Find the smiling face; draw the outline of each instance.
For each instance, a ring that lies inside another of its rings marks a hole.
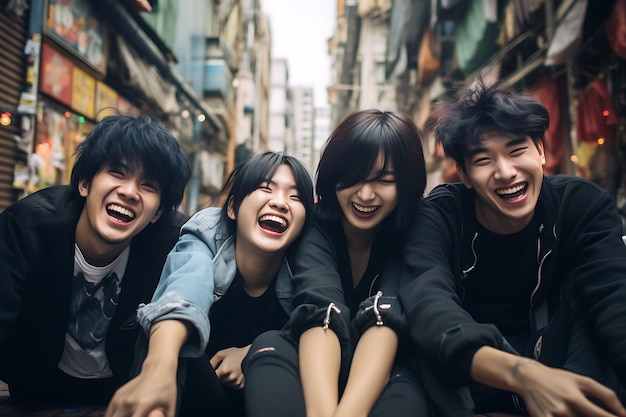
[[[271,179],[265,180],[253,191],[243,199],[236,215],[232,207],[232,199],[229,203],[228,212],[229,218],[237,221],[237,251],[262,252],[268,254],[275,254],[282,257],[289,246],[299,235],[304,225],[306,217],[306,210],[300,199],[292,169],[288,165],[282,164],[277,169]]]
[[[122,164],[118,166],[108,165],[99,170],[89,184],[86,180],[79,181],[78,190],[81,196],[86,199],[76,230],[76,242],[89,263],[99,266],[108,264],[129,245],[133,237],[140,233],[149,223],[156,222],[162,213],[160,209],[160,190],[158,185],[145,179],[141,169],[133,169],[126,165]]]
[[[379,226],[396,207],[398,202],[396,180],[392,166],[390,162],[384,172],[384,154],[380,152],[375,165],[366,179],[350,187],[336,191],[337,199],[343,215],[344,230],[348,233],[350,229],[361,232],[365,231],[376,233]]]
[[[539,198],[543,177],[543,166],[545,162],[544,150],[541,141],[536,145],[529,136],[519,137],[492,133],[483,135],[481,143],[471,148],[465,157],[465,171],[457,167],[457,171],[461,180],[466,187],[475,190],[476,194],[475,204],[478,221],[484,226],[495,233],[510,234],[522,230],[532,219]]]

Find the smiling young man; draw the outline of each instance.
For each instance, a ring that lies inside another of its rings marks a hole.
[[[603,189],[581,178],[566,175],[544,176],[544,134],[550,123],[546,108],[532,99],[479,80],[455,102],[441,104],[428,123],[448,157],[454,158],[461,183],[436,186],[419,210],[405,252],[405,285],[399,296],[407,312],[412,337],[424,354],[435,363],[450,386],[468,386],[477,413],[500,412],[538,416],[566,415],[609,416],[607,410],[624,417],[626,413],[618,398],[626,379],[626,327],[622,325],[626,312],[626,248],[621,239],[621,222],[614,202]]]
[[[86,403],[106,404],[117,387],[129,379],[137,333],[136,309],[140,303],[149,302],[157,283],[168,252],[174,245],[186,216],[176,211],[190,176],[190,163],[174,137],[160,124],[145,117],[111,116],[102,120],[78,147],[70,185],[47,188],[18,201],[0,214],[0,379],[8,383],[12,400],[19,404]]]

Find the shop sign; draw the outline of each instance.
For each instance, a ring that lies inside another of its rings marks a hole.
[[[54,98],[64,104],[70,106],[72,98],[72,77],[74,65],[68,58],[48,44],[44,43],[42,48],[41,65],[40,91]]]
[[[93,120],[95,114],[94,110],[95,106],[95,88],[96,80],[78,67],[74,67],[73,71],[72,100],[71,107],[80,113]]]
[[[48,13],[45,33],[100,74],[104,75],[106,71],[106,37],[103,19],[97,13],[91,1],[85,0],[48,0]]]
[[[118,114],[117,102],[118,104],[118,96],[117,92],[105,84],[98,81],[96,84],[96,120],[99,121],[108,116]]]

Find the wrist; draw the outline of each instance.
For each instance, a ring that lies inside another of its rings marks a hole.
[[[528,386],[532,386],[535,380],[541,376],[538,372],[542,366],[540,363],[530,358],[522,357],[518,357],[512,367],[510,373],[511,391],[516,393],[522,395]]]

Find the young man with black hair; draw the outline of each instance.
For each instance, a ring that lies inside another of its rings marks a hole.
[[[190,176],[190,162],[176,140],[161,124],[146,117],[111,116],[102,120],[76,149],[76,160],[71,175],[71,185],[46,188],[15,203],[0,214],[0,378],[8,384],[12,400],[17,404],[90,403],[106,404],[115,390],[129,379],[139,327],[136,320],[136,310],[139,304],[149,302],[156,286],[167,255],[177,240],[180,228],[187,217],[176,210]]]
[[[427,123],[448,157],[454,158],[461,183],[436,186],[420,209],[405,250],[405,287],[399,294],[408,317],[412,337],[426,357],[434,362],[450,386],[468,386],[477,413],[500,412],[538,416],[626,416],[626,412],[617,396],[626,380],[626,248],[621,239],[621,222],[614,202],[604,190],[587,180],[567,175],[544,176],[544,134],[550,123],[547,108],[530,98],[479,80],[454,103],[442,102]]]

